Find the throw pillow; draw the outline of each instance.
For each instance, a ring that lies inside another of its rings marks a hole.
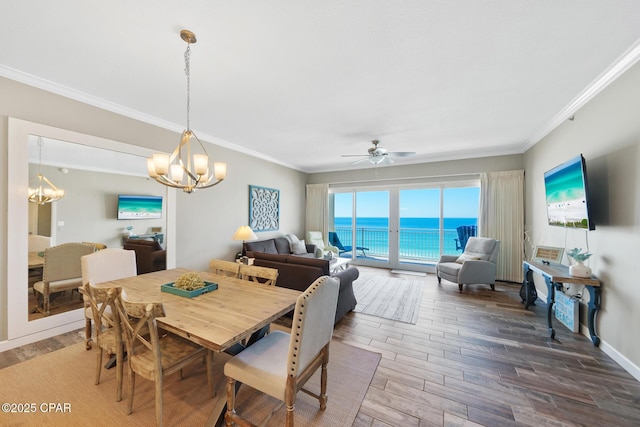
[[[292,234],[287,234],[283,236],[289,243],[290,247],[290,252],[295,254],[294,247],[299,241],[300,241],[296,235]]]
[[[458,263],[463,264],[465,261],[470,260],[480,260],[481,258],[482,257],[467,254],[463,253],[457,258],[455,262]]]
[[[292,244],[292,253],[296,255],[306,254],[307,252],[306,245],[304,240],[300,240]]]

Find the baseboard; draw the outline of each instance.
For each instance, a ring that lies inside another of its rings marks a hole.
[[[389,271],[394,274],[403,274],[417,276],[425,277],[427,273],[425,272],[414,271],[404,270],[393,269],[393,270]]]
[[[639,381],[640,381],[640,368],[620,353],[613,347],[600,338],[599,348],[610,357],[631,375]],[[588,329],[588,325],[580,323],[580,333],[591,340],[591,336]],[[540,288],[537,288],[538,294],[538,299],[541,299],[546,305],[547,298],[548,298],[547,294],[540,292]]]
[[[610,357],[637,380],[640,381],[640,367],[636,365],[610,345],[605,341],[601,339],[600,341],[599,348],[606,354]],[[590,338],[590,335],[588,330],[588,326],[581,324],[580,332],[587,337]]]
[[[86,321],[83,320],[71,323],[32,334],[20,337],[10,340],[0,341],[0,352],[6,351],[18,347],[29,344],[49,338],[68,332],[79,329],[84,327]]]

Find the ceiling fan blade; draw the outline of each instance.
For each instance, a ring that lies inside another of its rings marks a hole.
[[[341,157],[367,157],[370,156],[366,154],[362,155],[358,155],[355,154],[351,155],[341,155]]]
[[[370,161],[371,161],[371,157],[370,159],[368,155],[367,158],[361,159],[356,161],[352,163],[351,164],[351,165],[355,165],[363,162]]]
[[[387,155],[397,157],[407,157],[416,155],[416,152],[388,152]]]

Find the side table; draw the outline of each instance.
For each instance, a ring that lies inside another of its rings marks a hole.
[[[588,305],[588,326],[590,335],[594,346],[599,346],[600,340],[595,331],[595,316],[600,307],[601,299],[601,283],[596,277],[586,278],[575,277],[570,275],[568,267],[560,264],[545,264],[536,262],[524,261],[523,266],[524,280],[522,285],[525,290],[521,294],[526,309],[535,302],[530,300],[530,287],[534,287],[533,272],[539,273],[543,276],[548,289],[547,302],[547,315],[549,332],[552,339],[555,337],[555,331],[552,326],[553,309],[553,305],[555,301],[555,293],[556,289],[562,289],[562,283],[570,283],[580,285],[584,285],[589,293],[590,299]]]

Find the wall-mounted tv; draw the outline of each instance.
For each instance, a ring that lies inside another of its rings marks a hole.
[[[132,195],[118,195],[117,220],[142,219],[158,219],[162,217],[162,196]]]
[[[596,229],[589,215],[589,198],[585,160],[581,154],[550,170],[544,174],[548,225],[591,230]]]

